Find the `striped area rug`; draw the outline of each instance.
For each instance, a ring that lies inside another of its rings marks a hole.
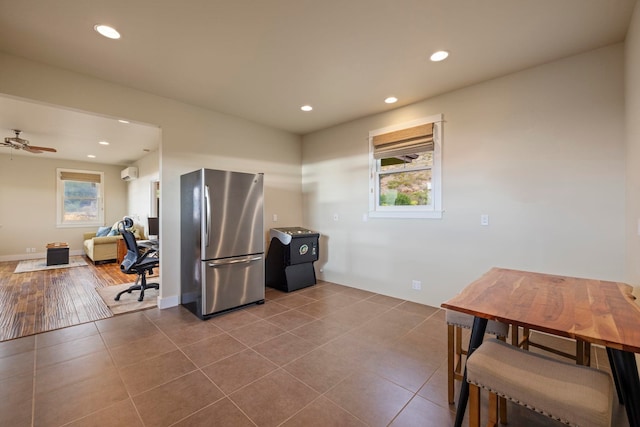
[[[38,259],[24,260],[19,262],[15,269],[14,273],[20,273],[37,271],[44,270],[66,268],[85,266],[88,265],[82,256],[70,256],[68,264],[63,264],[47,266],[46,263],[46,259]]]

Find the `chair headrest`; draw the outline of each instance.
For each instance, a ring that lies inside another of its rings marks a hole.
[[[123,220],[122,220],[125,227],[126,228],[130,228],[134,225],[134,221],[129,217],[124,217]]]
[[[134,224],[133,220],[129,217],[124,216],[122,220],[117,223],[117,227],[119,232],[124,235],[124,231],[131,228]]]

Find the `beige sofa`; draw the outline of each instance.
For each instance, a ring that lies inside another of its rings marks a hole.
[[[96,237],[96,232],[91,233],[84,233],[83,238],[84,242],[83,245],[86,256],[92,260],[94,264],[97,262],[112,261],[116,262],[117,256],[117,241],[123,238],[119,235],[113,236]]]
[[[115,262],[117,259],[117,248],[118,240],[122,239],[121,235],[112,236],[96,237],[96,232],[83,233],[83,247],[86,255],[94,264],[100,262]],[[133,233],[137,239],[145,239],[143,227],[136,224],[133,228]]]

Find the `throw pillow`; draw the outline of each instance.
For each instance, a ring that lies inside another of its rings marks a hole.
[[[107,235],[108,236],[116,236],[120,234],[118,230],[114,229],[110,229],[110,230]]]
[[[97,233],[96,232],[96,237],[102,237],[107,236],[110,231],[111,231],[111,227],[107,226],[105,227],[99,227]]]

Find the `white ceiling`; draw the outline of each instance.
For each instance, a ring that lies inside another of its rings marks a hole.
[[[137,123],[122,124],[117,119],[96,115],[6,96],[0,96],[0,140],[15,136],[13,129],[21,130],[20,138],[28,140],[30,145],[55,148],[57,153],[44,152],[40,154],[34,154],[21,150],[14,150],[8,147],[0,146],[0,154],[35,156],[121,165],[128,165],[151,152],[158,149],[161,138],[161,130],[156,126]],[[100,145],[100,141],[110,142],[108,146]],[[87,158],[91,154],[96,158]]]
[[[252,0],[113,0],[101,2],[82,0],[0,0],[0,51],[35,60],[297,133],[303,134],[368,115],[381,112],[502,75],[624,40],[636,0]],[[113,25],[123,36],[117,41],[102,38],[92,28],[97,23]],[[432,63],[428,55],[441,48],[450,51],[450,57],[442,63]],[[399,98],[399,102],[391,106],[382,102],[390,94]],[[24,138],[35,124],[31,119],[24,124]],[[0,130],[21,125],[0,121]],[[308,114],[299,110],[305,103],[315,107]],[[33,145],[46,145],[42,139],[31,137]],[[5,101],[0,106],[0,118],[5,116]]]

